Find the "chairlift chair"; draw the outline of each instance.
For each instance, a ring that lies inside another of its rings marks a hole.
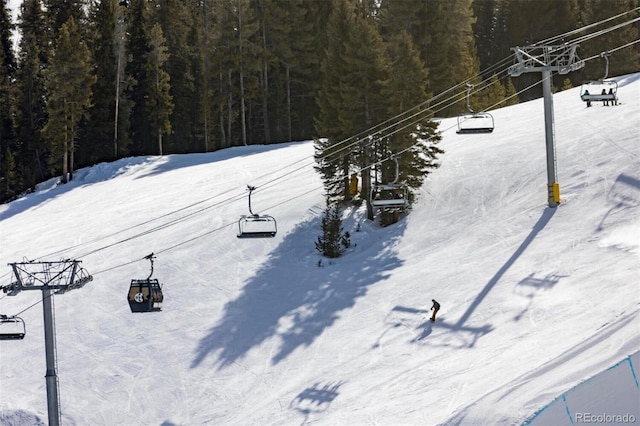
[[[26,333],[26,329],[24,321],[20,317],[14,316],[8,316],[0,313],[0,340],[19,340],[24,339]]]
[[[470,84],[466,84],[467,89],[466,98],[466,102],[469,113],[459,115],[457,119],[457,123],[458,129],[455,133],[462,134],[492,133],[495,126],[493,116],[486,112],[477,112],[470,107],[470,92],[474,86]]]
[[[151,274],[145,279],[132,279],[127,297],[132,313],[161,311],[161,308],[163,300],[163,294],[161,286],[157,279],[152,279],[151,277],[153,273],[153,260],[155,257],[152,253],[144,258],[151,261]]]
[[[395,161],[395,178],[393,182],[382,184],[376,184],[372,186],[370,201],[373,208],[381,209],[385,211],[398,211],[402,210],[408,206],[408,186],[397,183],[399,176],[399,166],[397,158],[395,154],[390,157]]]
[[[605,59],[605,72],[603,77],[598,80],[588,81],[582,84],[580,91],[581,100],[587,103],[587,106],[591,106],[591,102],[596,102],[600,101],[605,102],[612,102],[612,104],[617,105],[618,100],[617,93],[618,85],[615,80],[607,80],[609,64],[608,58],[609,54],[608,52],[603,52],[599,55]]]
[[[407,207],[408,203],[408,190],[406,186],[397,184],[379,184],[372,188],[371,204],[374,208],[385,209],[383,210],[401,209]]]
[[[255,187],[248,185],[249,197],[248,196],[249,210],[250,214],[241,216],[238,222],[239,232],[238,230],[237,238],[273,238],[277,233],[277,222],[271,215],[261,215],[253,213],[251,206],[251,194],[255,188]]]

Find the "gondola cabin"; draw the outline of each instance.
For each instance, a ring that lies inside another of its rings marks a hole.
[[[24,321],[20,318],[15,316],[8,316],[0,313],[0,340],[19,340],[24,339],[26,333],[26,329]]]
[[[461,134],[493,133],[494,127],[494,120],[491,114],[484,112],[465,114],[458,116],[458,128],[456,133]]]
[[[160,285],[157,279],[147,279],[132,279],[127,299],[132,313],[161,311],[161,308],[163,300],[163,293]]]
[[[386,210],[405,209],[408,205],[408,190],[405,185],[395,184],[385,184],[381,185],[375,185],[371,192],[371,198],[370,200],[372,207]]]

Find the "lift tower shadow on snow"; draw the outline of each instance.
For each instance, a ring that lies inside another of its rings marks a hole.
[[[478,338],[492,331],[493,329],[490,323],[482,326],[471,326],[466,324],[472,315],[486,297],[494,287],[526,250],[535,239],[540,232],[544,229],[556,212],[556,209],[546,208],[540,218],[534,225],[530,232],[520,245],[487,283],[458,320],[454,323],[443,321],[432,322],[428,319],[417,327],[422,329],[421,334],[415,338],[412,342],[420,341],[430,335],[434,326],[441,328],[445,328],[455,332],[462,332],[472,334],[472,341],[466,347],[473,347]],[[399,306],[395,306],[392,311],[416,314],[424,314],[430,311],[420,310]]]
[[[78,265],[82,262],[78,260],[63,260],[61,261],[51,261],[10,263],[14,273],[16,281],[4,287],[3,291],[9,296],[14,296],[23,290],[42,290],[46,360],[46,380],[48,415],[49,426],[59,426],[60,418],[56,366],[55,333],[52,298],[53,294],[61,294],[82,287],[94,278]]]
[[[548,201],[549,207],[556,207],[560,202],[560,191],[556,176],[555,143],[554,116],[551,82],[552,72],[556,72],[563,75],[584,67],[584,62],[577,57],[576,50],[579,44],[563,44],[561,45],[533,45],[525,47],[518,47],[512,48],[515,54],[516,63],[510,67],[508,71],[510,76],[517,77],[523,73],[532,72],[542,72],[545,122],[545,131],[547,162],[548,192]]]

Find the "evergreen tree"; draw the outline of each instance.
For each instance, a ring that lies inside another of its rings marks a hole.
[[[209,60],[211,72],[212,104],[215,105],[211,115],[217,116],[218,147],[222,148],[237,144],[248,144],[254,135],[249,125],[258,114],[262,104],[262,96],[260,84],[263,62],[260,55],[263,50],[258,31],[259,27],[256,18],[256,11],[249,0],[225,0],[212,3],[209,13],[214,18],[208,35],[212,54]],[[261,130],[265,126],[261,115],[257,120]]]
[[[126,50],[130,56],[125,68],[125,72],[132,80],[125,92],[125,96],[132,103],[131,110],[129,134],[131,139],[130,155],[145,155],[158,152],[157,147],[152,135],[157,133],[148,119],[148,104],[151,90],[154,83],[148,73],[147,56],[151,49],[148,33],[153,24],[149,19],[149,3],[145,0],[130,0],[128,8],[128,36],[126,40]]]
[[[473,10],[476,21],[472,26],[474,34],[475,42],[480,69],[483,72],[510,55],[509,51],[502,51],[496,48],[496,39],[499,37],[498,30],[499,23],[498,18],[500,7],[500,0],[473,0],[472,5]]]
[[[481,102],[478,103],[479,107],[479,110],[484,111],[497,108],[504,106],[504,100],[506,96],[506,89],[500,81],[497,74],[493,74],[482,92]]]
[[[410,34],[414,45],[418,51],[423,62],[427,63],[428,46],[430,42],[430,35],[427,29],[429,9],[430,6],[429,1],[417,0],[406,0],[402,1],[382,0],[380,3],[380,13],[381,27],[380,31],[385,41],[389,41],[403,30]]]
[[[149,34],[150,50],[146,55],[146,61],[147,69],[146,74],[152,82],[150,86],[148,103],[146,103],[147,109],[147,115],[151,124],[153,135],[157,137],[159,155],[163,155],[163,135],[171,133],[172,129],[170,118],[174,106],[172,102],[172,97],[170,93],[170,75],[163,69],[168,59],[168,55],[162,30],[159,24],[155,24],[151,29]]]
[[[47,30],[46,17],[40,0],[25,0],[20,6],[19,24],[20,34],[18,68],[17,76],[18,106],[17,122],[18,130],[19,148],[16,154],[17,171],[22,184],[21,189],[33,188],[37,182],[46,179],[49,175],[46,165],[48,161],[47,151],[41,133],[42,128],[46,120],[46,104],[47,94],[45,84],[44,72],[48,65],[49,57],[48,47],[50,43]]]
[[[269,114],[264,110],[263,93],[264,87],[261,83],[264,67],[264,51],[257,8],[255,2],[248,0],[237,0],[238,4],[235,13],[237,28],[236,34],[237,38],[237,50],[236,54],[239,89],[240,116],[239,121],[241,133],[241,144],[246,145],[257,142],[264,135],[264,114]],[[253,133],[254,125],[259,132],[260,136]]]
[[[478,74],[478,63],[472,26],[474,22],[473,11],[471,7],[472,0],[431,0],[427,1],[415,0],[409,0],[401,2],[386,1],[384,13],[385,23],[390,28],[396,28],[400,25],[406,26],[408,31],[421,54],[422,59],[429,69],[430,80],[428,89],[436,95]],[[435,112],[439,115],[451,115],[465,110],[466,105],[462,102],[457,105],[445,107],[440,111]]]
[[[21,188],[14,155],[10,149],[7,149],[4,154],[0,158],[0,170],[2,171],[0,174],[0,203],[11,199],[17,195]]]
[[[270,76],[268,80],[270,115],[270,126],[272,137],[279,141],[303,139],[313,133],[313,118],[315,111],[314,93],[320,60],[325,44],[322,45],[331,2],[310,2],[303,0],[272,0],[264,3],[264,13],[266,40],[265,57],[268,61]]]
[[[385,48],[381,37],[368,18],[356,16],[352,2],[344,0],[336,2],[328,26],[329,41],[325,59],[321,65],[323,84],[317,99],[320,109],[316,123],[316,132],[327,138],[316,140],[316,150],[317,168],[323,176],[327,192],[332,199],[350,199],[349,184],[350,168],[358,163],[349,147],[355,140],[350,138],[355,135],[366,136],[365,131],[386,118],[386,101],[382,93],[388,69]],[[369,174],[369,167],[363,168],[362,172],[363,192],[367,193],[370,181]],[[365,157],[360,159],[359,165],[370,165]]]
[[[16,95],[14,88],[17,67],[12,48],[11,37],[11,31],[14,26],[9,16],[5,0],[0,0],[0,202],[15,195],[19,188],[20,184],[17,177],[14,153],[18,148],[14,119],[15,115]]]
[[[344,232],[342,225],[342,221],[340,207],[339,203],[334,203],[327,199],[327,206],[324,211],[321,228],[323,232],[318,238],[315,244],[317,250],[324,256],[330,258],[336,258],[341,256],[350,245],[350,236],[348,232]]]
[[[52,161],[61,161],[62,184],[73,177],[74,164],[73,153],[75,149],[74,145],[77,138],[77,126],[86,113],[91,104],[92,87],[97,78],[91,73],[91,61],[89,49],[82,39],[80,32],[72,16],[61,28],[48,72],[48,84],[50,89],[47,106],[48,120],[43,131],[51,145]]]
[[[60,35],[60,31],[63,25],[68,22],[70,18],[73,18],[77,26],[83,27],[85,19],[83,5],[83,0],[44,0],[45,11],[47,11],[48,19],[52,33],[52,37],[54,41],[58,39]]]
[[[192,0],[186,1],[158,0],[156,8],[157,21],[161,27],[166,43],[168,58],[164,67],[171,80],[171,96],[174,107],[170,116],[171,125],[173,132],[168,136],[166,145],[169,152],[175,152],[179,153],[192,152],[199,146],[197,139],[198,115],[196,108],[201,106],[199,102],[194,102],[197,97],[195,86],[194,64],[198,62],[197,56],[196,45],[192,44],[194,35],[192,28],[196,27],[192,10],[196,8],[196,1]]]
[[[295,50],[299,63],[298,67],[292,70],[291,77],[293,90],[292,94],[293,128],[293,140],[303,140],[315,135],[315,124],[314,119],[318,114],[319,107],[316,101],[316,94],[320,90],[322,82],[322,74],[318,71],[325,54],[325,49],[328,43],[327,25],[332,9],[332,3],[328,1],[312,2],[303,1],[303,6],[305,10],[304,15],[299,16],[299,24],[295,26],[291,37],[295,40]]]
[[[83,163],[88,164],[115,159],[128,154],[128,146],[130,142],[127,132],[129,123],[130,104],[123,97],[123,92],[128,82],[124,72],[126,57],[124,50],[125,23],[126,6],[120,4],[118,0],[108,0],[95,3],[90,12],[90,20],[92,24],[92,30],[89,44],[91,49],[97,79],[93,91],[100,96],[94,96],[93,104],[89,112],[89,119],[85,124],[86,143],[82,144],[79,149],[79,155]]]
[[[189,71],[187,75],[191,76],[192,97],[189,101],[191,114],[187,117],[190,123],[189,128],[190,135],[189,146],[184,148],[191,152],[205,152],[209,151],[207,135],[207,123],[205,123],[206,114],[205,113],[209,108],[209,92],[207,83],[205,79],[205,60],[206,54],[204,50],[205,46],[204,25],[204,15],[205,9],[202,2],[198,0],[190,0],[192,5],[190,8],[190,18],[193,24],[189,29],[186,39],[187,45],[191,46],[189,58]],[[174,112],[177,108],[178,107],[174,107]]]
[[[501,11],[504,21],[503,36],[495,41],[498,46],[502,45],[502,51],[517,46],[526,46],[569,31],[576,28],[578,15],[577,0],[502,0]],[[526,88],[531,88],[519,94],[519,98],[523,101],[541,97],[542,93],[541,85],[534,85],[540,78],[539,73],[525,73],[514,81],[515,87],[519,92]],[[562,83],[562,77],[554,76],[554,84]]]
[[[316,138],[316,160],[329,195],[337,200],[349,199],[349,175],[362,169],[363,192],[368,193],[372,170],[374,180],[389,180],[394,172],[388,153],[399,152],[401,181],[420,176],[420,166],[410,165],[419,156],[412,149],[419,139],[429,140],[437,133],[426,109],[420,113],[425,120],[401,130],[397,125],[385,134],[372,133],[375,126],[428,100],[432,92],[437,94],[470,80],[481,90],[471,98],[474,110],[517,102],[515,82],[520,89],[537,82],[539,76],[530,73],[512,81],[489,68],[512,55],[511,47],[527,45],[636,8],[639,0],[343,0],[321,1],[295,0],[131,0],[125,3],[117,0],[24,0],[21,6],[19,56],[11,74],[7,72],[8,32],[11,24],[4,15],[1,28],[5,67],[0,75],[0,157],[4,175],[15,163],[14,185],[8,190],[6,176],[0,189],[0,197],[33,186],[53,173],[45,167],[53,157],[58,170],[61,152],[51,152],[42,140],[44,122],[54,123],[48,113],[63,114],[54,84],[45,85],[44,75],[55,76],[50,61],[64,23],[73,17],[82,40],[88,40],[97,82],[91,87],[94,102],[89,111],[72,111],[81,117],[73,129],[73,143],[78,146],[78,164],[86,165],[127,155],[219,149],[233,145]],[[582,41],[579,53],[581,58],[594,57],[583,70],[567,75],[573,85],[604,76],[604,61],[596,56],[637,40],[638,23]],[[640,67],[640,44],[610,53],[609,77],[634,71]],[[456,106],[433,112],[439,116],[454,114],[467,110],[463,98]],[[597,28],[605,29],[629,19],[629,14]],[[523,100],[539,96],[539,87],[522,95]],[[554,87],[563,87],[565,76],[554,76]],[[478,76],[479,63],[488,74]],[[54,124],[50,124],[47,135],[52,137]],[[152,30],[158,24],[162,32]]]
[[[428,73],[409,34],[403,30],[389,42],[389,56],[391,60],[391,71],[383,93],[388,100],[388,116],[401,118],[375,146],[377,150],[376,161],[383,161],[377,168],[376,181],[387,184],[396,181],[413,189],[419,188],[431,169],[438,168],[437,156],[444,152],[437,145],[441,138],[437,131],[438,124],[429,119],[434,113],[423,105],[432,96],[427,91]],[[383,211],[381,215],[381,225],[386,226],[399,220],[397,212],[390,213]],[[414,200],[413,191],[409,192],[409,201]],[[409,115],[404,114],[409,110],[413,112]],[[398,163],[396,170],[396,159]]]
[[[334,7],[328,21],[327,28],[328,42],[324,58],[320,66],[320,71],[322,75],[322,85],[317,93],[316,101],[319,107],[315,122],[316,134],[320,136],[315,142],[317,169],[323,178],[325,189],[331,202],[349,197],[348,186],[349,169],[352,161],[350,150],[345,148],[344,140],[355,134],[355,128],[344,128],[340,122],[344,101],[342,88],[346,86],[347,62],[346,42],[354,25],[355,17],[352,6],[346,1],[337,0],[333,2]]]
[[[638,26],[627,25],[618,29],[580,43],[579,53],[581,57],[586,58],[592,57],[619,47],[638,39]],[[640,5],[639,0],[612,0],[602,1],[588,0],[582,5],[585,9],[583,15],[590,25],[603,20],[632,10]],[[609,55],[609,64],[608,77],[616,76],[636,72],[640,69],[640,54],[638,44],[616,51]],[[574,83],[579,84],[586,80],[600,79],[604,76],[606,63],[604,59],[594,59],[586,63],[581,73],[575,73],[581,78],[577,82],[574,76],[571,76]],[[594,31],[604,30],[627,21],[636,16],[628,14],[607,22],[594,28]]]
[[[399,165],[398,180],[412,189],[420,188],[430,170],[439,167],[437,157],[445,152],[437,146],[442,137],[437,131],[437,123],[430,120],[433,114],[423,103],[432,96],[427,91],[428,73],[408,33],[403,31],[394,38],[389,48],[391,60],[391,73],[383,94],[389,99],[388,114],[393,117],[401,115],[411,108],[418,107],[410,119],[401,121],[391,129],[390,136],[384,138],[379,145],[379,157],[389,158],[389,153],[396,153]],[[381,164],[379,180],[385,183],[391,182],[396,178],[395,161],[386,161]],[[414,199],[411,193],[409,200]]]

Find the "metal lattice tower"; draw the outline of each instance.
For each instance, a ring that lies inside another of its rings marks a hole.
[[[563,44],[561,45],[554,45],[519,47],[513,48],[516,63],[508,69],[510,76],[517,77],[524,73],[535,72],[541,72],[543,88],[545,121],[545,132],[547,159],[548,197],[548,203],[550,207],[556,207],[560,202],[560,191],[556,176],[555,143],[553,100],[551,88],[551,76],[553,71],[563,75],[584,67],[584,61],[580,60],[576,52],[578,44]]]
[[[53,294],[62,294],[68,291],[80,288],[92,280],[92,276],[79,266],[80,260],[64,260],[49,262],[35,262],[9,263],[17,280],[2,289],[7,295],[14,296],[24,290],[42,290],[46,360],[47,369],[45,374],[47,393],[48,419],[50,426],[58,426],[60,422],[60,417],[58,393],[58,383],[56,369],[55,333],[52,298]]]

